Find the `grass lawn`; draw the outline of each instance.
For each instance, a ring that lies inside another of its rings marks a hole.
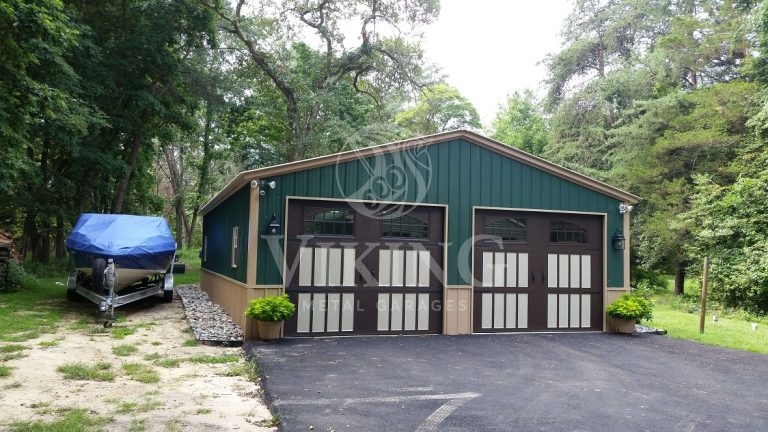
[[[56,282],[66,284],[66,277],[38,279],[27,275],[25,282],[25,287],[19,291],[0,293],[0,341],[11,342],[21,342],[38,337],[42,333],[53,332],[67,308],[65,297],[65,286],[56,284]]]
[[[41,278],[30,275],[25,276],[24,288],[14,292],[0,292],[0,342],[23,342],[38,337],[43,333],[53,332],[64,314],[69,308],[66,299],[66,288],[67,274],[62,274],[56,277]],[[186,273],[174,275],[174,284],[198,284],[200,279],[200,261],[198,256],[199,250],[193,249],[179,250],[179,261],[186,264]]]
[[[200,266],[199,249],[183,249],[176,252],[180,263],[184,263],[186,266],[185,273],[179,274],[174,274],[174,285],[189,284],[199,284],[200,278]]]
[[[686,283],[684,298],[675,297],[671,292],[659,294],[654,297],[653,319],[648,325],[666,330],[669,337],[691,340],[705,344],[755,352],[764,354],[768,354],[768,319],[764,318],[751,317],[744,313],[725,312],[717,310],[708,305],[704,334],[699,334],[699,310],[698,306],[700,290],[700,283],[697,279]],[[718,322],[713,322],[713,313],[718,313]],[[752,330],[752,323],[758,323],[758,330]]]

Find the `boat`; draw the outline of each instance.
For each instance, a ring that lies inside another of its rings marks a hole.
[[[176,243],[166,220],[161,217],[115,214],[105,214],[85,213],[80,216],[65,243],[75,270],[70,273],[67,283],[67,298],[73,300],[84,297],[98,304],[100,311],[105,312],[105,325],[110,325],[114,317],[114,308],[161,292],[165,301],[173,301],[173,266],[176,250]]]

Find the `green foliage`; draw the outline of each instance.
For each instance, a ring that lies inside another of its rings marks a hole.
[[[476,129],[480,127],[480,119],[475,107],[454,88],[444,83],[437,83],[426,88],[421,92],[421,97],[415,105],[395,115],[395,123],[407,130],[407,137],[433,134],[456,129]]]
[[[112,352],[117,356],[129,356],[134,353],[138,352],[138,348],[134,345],[117,345],[112,348]]]
[[[693,237],[688,246],[691,255],[697,257],[694,268],[699,267],[704,256],[709,256],[711,260],[709,280],[712,299],[722,302],[724,306],[733,307],[738,306],[758,315],[768,313],[768,221],[768,209],[765,198],[768,187],[768,175],[764,172],[755,177],[743,176],[730,185],[719,186],[706,177],[698,177],[692,201],[692,209],[682,216],[690,224]]]
[[[111,364],[106,362],[99,362],[93,365],[88,365],[78,362],[60,365],[56,370],[64,375],[64,379],[99,381],[113,381],[115,378],[115,374],[111,369]]]
[[[40,420],[32,422],[25,422],[17,421],[12,423],[9,431],[16,432],[73,432],[77,431],[88,432],[98,432],[105,431],[105,426],[114,420],[106,416],[96,416],[84,409],[71,409],[62,411],[60,418],[49,422],[45,422]]]
[[[620,319],[629,319],[639,321],[652,319],[652,301],[636,293],[628,293],[620,297],[606,308],[606,315]]]
[[[289,299],[287,294],[283,294],[279,296],[268,296],[252,299],[245,311],[245,315],[250,318],[255,320],[275,322],[282,321],[292,316],[295,311],[295,306]]]
[[[543,155],[549,141],[549,126],[532,91],[527,90],[521,94],[516,91],[512,96],[508,96],[506,106],[501,106],[492,123],[492,130],[491,137],[506,144],[536,155]]]
[[[139,363],[126,363],[122,365],[123,371],[133,380],[146,384],[159,382],[160,378],[159,373],[150,366]]]
[[[11,259],[8,263],[8,278],[0,278],[0,292],[16,291],[23,288],[24,274],[24,269],[16,262]]]

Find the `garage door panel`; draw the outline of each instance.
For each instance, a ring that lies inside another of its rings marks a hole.
[[[602,325],[602,271],[601,267],[602,221],[601,216],[540,213],[534,212],[478,210],[475,217],[475,233],[489,235],[485,228],[492,225],[496,241],[478,241],[475,250],[475,269],[480,278],[475,287],[475,331],[503,331],[600,329]]]
[[[285,335],[290,336],[310,336],[350,334],[440,333],[442,326],[442,269],[440,264],[443,259],[443,208],[416,207],[408,217],[398,214],[395,223],[385,221],[358,213],[342,202],[323,202],[307,200],[290,200],[286,258],[288,269],[295,268],[295,273],[287,272],[286,291],[297,306],[297,313],[287,321]],[[326,233],[306,232],[307,229],[329,231]]]

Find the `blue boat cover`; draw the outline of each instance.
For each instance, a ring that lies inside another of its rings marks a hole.
[[[71,252],[107,258],[114,258],[119,262],[122,257],[134,262],[144,262],[142,266],[153,267],[161,262],[165,261],[165,267],[170,263],[166,259],[173,256],[176,250],[176,243],[166,220],[161,217],[157,217],[115,214],[93,214],[85,213],[80,216],[66,241],[66,247]]]

